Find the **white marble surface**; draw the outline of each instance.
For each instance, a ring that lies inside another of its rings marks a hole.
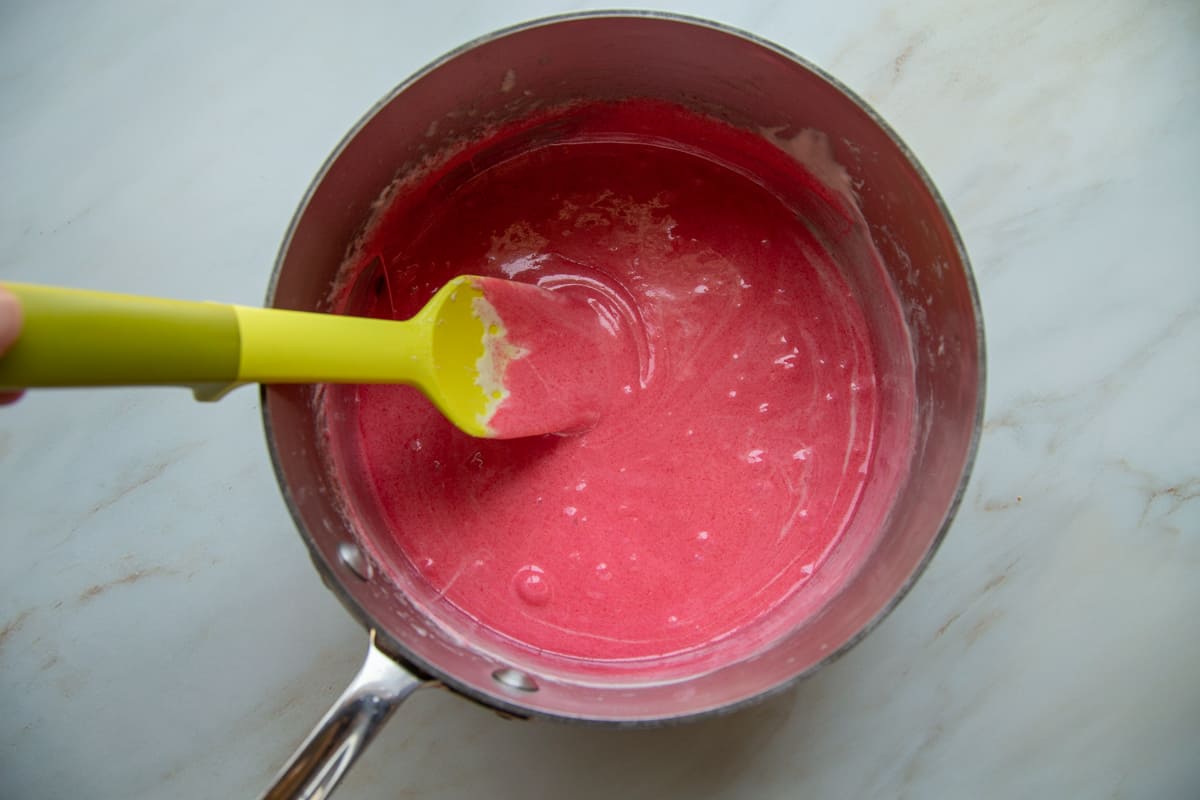
[[[916,590],[869,640],[795,691],[735,717],[679,728],[629,733],[507,722],[443,692],[422,692],[405,706],[342,786],[343,798],[978,797],[1194,798],[1200,794],[1200,31],[1197,3],[880,0],[862,3],[740,3],[682,3],[674,7],[763,34],[827,67],[879,108],[922,159],[955,212],[978,273],[989,337],[990,379],[986,432],[975,476],[954,530]],[[230,797],[255,795],[357,667],[365,637],[317,579],[279,497],[263,446],[255,394],[245,389],[216,405],[196,405],[184,391],[167,390],[42,393],[0,412],[0,790],[2,798]],[[257,304],[280,237],[309,179],[342,134],[380,95],[423,63],[473,36],[530,17],[583,7],[549,2],[170,2],[24,2],[0,4],[0,277]]]

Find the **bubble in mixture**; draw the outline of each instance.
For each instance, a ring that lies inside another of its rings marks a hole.
[[[551,590],[543,569],[535,565],[526,565],[517,571],[513,579],[513,584],[518,597],[524,602],[533,606],[544,606],[550,599]]]

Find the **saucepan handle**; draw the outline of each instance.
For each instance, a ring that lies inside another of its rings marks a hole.
[[[327,798],[395,709],[414,691],[427,683],[408,671],[376,646],[375,633],[372,629],[368,652],[363,666],[343,693],[277,776],[272,787],[262,795],[263,800],[319,800]]]

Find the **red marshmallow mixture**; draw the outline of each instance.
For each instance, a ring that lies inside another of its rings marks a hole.
[[[553,139],[531,125],[495,134],[493,141],[525,141],[490,163],[487,145],[459,154],[402,190],[368,237],[354,267],[365,277],[340,299],[342,312],[393,318],[410,317],[451,276],[474,273],[539,284],[590,305],[608,355],[581,363],[577,349],[562,345],[560,359],[605,389],[598,424],[583,433],[505,441],[472,439],[451,427],[415,389],[399,386],[330,387],[327,411],[347,421],[331,434],[335,461],[362,479],[361,495],[389,539],[375,550],[392,570],[405,571],[478,622],[530,648],[586,659],[646,658],[698,648],[741,630],[806,586],[848,526],[875,460],[881,388],[868,323],[854,290],[825,243],[862,225],[848,198],[829,188],[768,139],[658,102],[633,101],[577,107],[553,121]],[[533,349],[561,346],[539,326],[506,316],[504,302],[491,298],[515,343]]]

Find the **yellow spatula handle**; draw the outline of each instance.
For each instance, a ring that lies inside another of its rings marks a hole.
[[[0,389],[59,386],[140,385],[228,385],[247,382],[280,383],[338,382],[347,383],[406,383],[427,385],[430,366],[427,356],[433,325],[426,314],[401,322],[218,304],[179,301],[74,289],[5,283],[22,303],[26,323],[16,344],[0,361]]]
[[[234,306],[241,339],[241,356],[238,372],[238,381],[268,383],[404,383],[427,387],[432,367],[430,357],[433,323],[425,311],[408,321],[383,320],[326,314]]]
[[[24,328],[14,347],[0,360],[0,388],[63,386],[231,383],[237,378],[240,345],[236,313],[232,307],[218,304],[186,302],[53,287],[8,283],[3,286],[16,295],[23,306]]]

